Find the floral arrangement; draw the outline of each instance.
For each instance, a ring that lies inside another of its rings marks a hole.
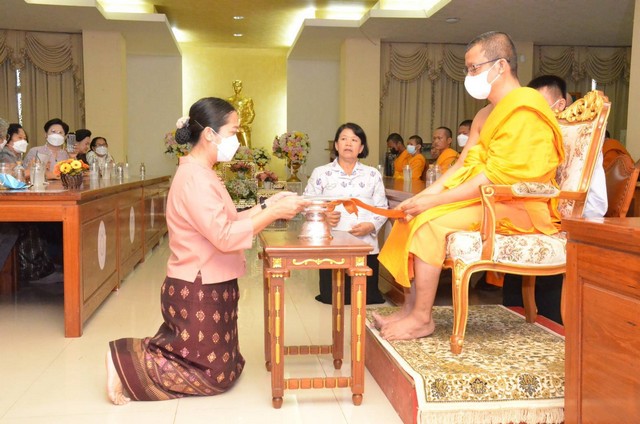
[[[233,201],[250,200],[255,200],[257,197],[257,186],[255,181],[253,180],[234,179],[225,182],[225,186],[231,197]]]
[[[165,146],[165,153],[177,158],[184,156],[188,154],[190,150],[191,144],[187,143],[182,145],[177,143],[175,139],[175,131],[170,131],[165,134],[164,142]]]
[[[292,162],[302,163],[306,162],[310,147],[309,139],[307,134],[296,131],[291,132],[287,132],[279,136],[276,136],[273,142],[272,150],[274,155],[279,158],[288,160]]]
[[[244,172],[244,173],[252,171],[252,167],[248,162],[240,160],[231,164],[229,167],[230,170],[237,173],[238,172]]]
[[[69,159],[58,162],[55,166],[54,171],[55,175],[60,175],[62,174],[71,176],[80,175],[82,174],[84,170],[88,170],[89,166],[81,160],[75,159]]]
[[[268,154],[265,148],[259,147],[252,149],[253,158],[255,163],[260,167],[263,167],[267,165],[271,158]]]
[[[272,171],[266,170],[259,172],[256,176],[256,177],[259,181],[266,182],[277,182],[278,180],[278,176]]]
[[[233,158],[234,160],[238,161],[242,161],[253,162],[254,158],[252,150],[248,147],[244,146],[240,146],[237,151]]]

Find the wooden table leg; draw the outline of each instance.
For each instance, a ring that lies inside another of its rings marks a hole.
[[[351,277],[351,324],[352,328],[351,337],[351,366],[352,388],[352,400],[355,405],[361,405],[364,391],[364,369],[365,335],[366,303],[366,275],[357,271]]]
[[[83,302],[83,294],[82,281],[80,273],[81,268],[80,253],[80,242],[82,238],[80,228],[79,207],[66,207],[64,211],[62,226],[63,226],[63,263],[64,285],[64,327],[65,337],[80,337],[82,334],[83,318],[82,314]]]
[[[272,385],[272,403],[274,408],[279,409],[283,403],[284,383],[284,282],[284,274],[271,273],[269,287],[269,292],[270,302],[269,306],[271,319],[273,323],[271,327],[270,340],[271,381]]]
[[[269,284],[270,284],[266,269],[267,263],[263,261],[263,283],[264,313],[264,346],[265,366],[267,371],[271,371],[271,340],[272,324],[270,303]]]
[[[333,348],[332,346],[334,369],[340,369],[342,365],[344,356],[344,321],[345,317],[344,310],[344,297],[345,287],[344,289],[345,274],[343,269],[334,269],[332,272],[332,337]]]

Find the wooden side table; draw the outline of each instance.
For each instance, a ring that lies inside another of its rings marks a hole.
[[[260,235],[260,242],[263,248],[262,252],[264,283],[264,329],[265,363],[267,370],[271,372],[272,403],[274,408],[281,408],[285,389],[295,389],[351,387],[353,404],[361,405],[364,388],[365,327],[366,311],[366,277],[373,273],[366,265],[366,256],[373,248],[346,232],[333,231],[334,238],[320,244],[314,244],[298,239],[297,226],[287,231],[263,231]],[[333,269],[332,336],[332,345],[292,346],[285,346],[284,329],[284,320],[285,278],[289,277],[290,271],[298,269]],[[351,377],[284,378],[284,355],[321,354],[332,354],[335,369],[341,369],[344,351],[344,272],[351,277],[351,297],[352,301],[351,314]]]

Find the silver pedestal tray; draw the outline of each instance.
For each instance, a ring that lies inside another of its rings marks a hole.
[[[324,242],[324,241],[333,239],[329,225],[326,219],[326,214],[329,203],[329,200],[312,200],[310,205],[302,212],[306,219],[297,238],[310,241],[312,243]]]

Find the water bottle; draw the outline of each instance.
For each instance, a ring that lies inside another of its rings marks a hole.
[[[21,182],[26,182],[25,169],[23,166],[21,161],[17,161],[15,166],[13,170],[13,175],[16,179],[17,180]]]
[[[30,176],[33,186],[36,190],[44,188],[45,171],[44,164],[40,160],[37,155],[31,167],[30,172]]]
[[[127,161],[124,165],[123,171],[123,175],[124,179],[129,179],[130,174],[129,173],[129,165]]]
[[[111,178],[111,171],[112,173],[111,167],[111,163],[108,159],[104,164],[101,171],[103,180],[110,180]]]
[[[430,185],[434,183],[436,179],[435,167],[432,163],[428,168],[427,172],[426,181],[427,185]]]
[[[90,165],[90,169],[89,173],[90,177],[90,180],[98,180],[100,175],[99,165],[97,161],[93,161]]]
[[[143,179],[145,178],[146,174],[146,168],[144,163],[143,161],[140,165],[140,178]]]
[[[403,169],[403,179],[406,181],[410,181],[412,178],[412,170],[410,167],[410,165],[405,165]]]
[[[440,166],[436,164],[434,167],[435,178],[436,180],[439,179],[442,174],[442,171]]]

